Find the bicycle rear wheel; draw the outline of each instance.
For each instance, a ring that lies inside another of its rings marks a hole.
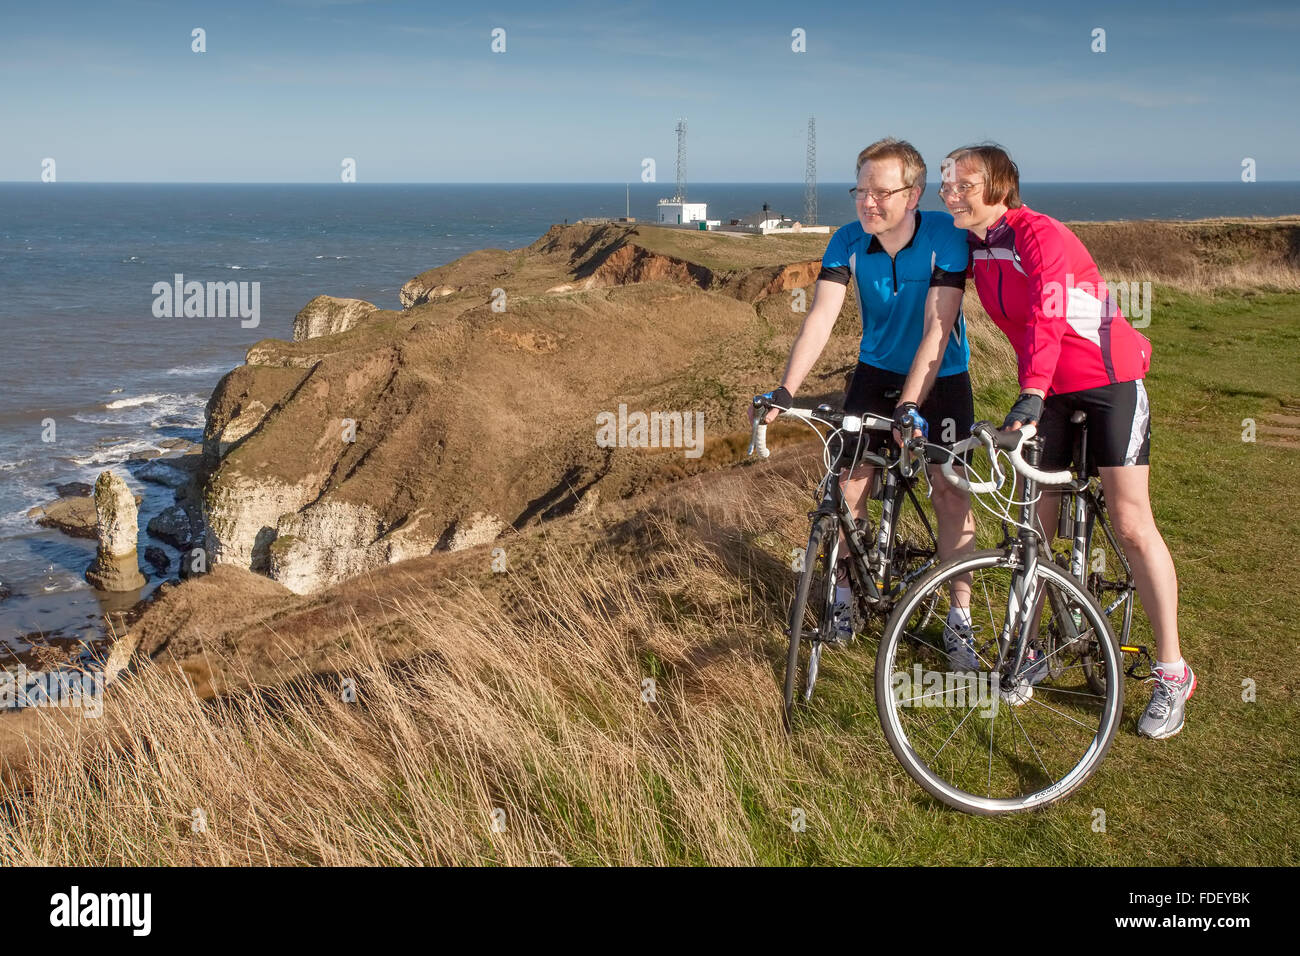
[[[1079,614],[1073,611],[1068,615],[1051,615],[1042,628],[1043,643],[1051,663],[1053,676],[1060,676],[1066,669],[1075,668],[1080,669],[1092,693],[1102,696],[1106,694],[1105,669],[1101,662],[1104,655],[1104,646],[1094,633],[1085,627]],[[1064,573],[1069,573],[1069,561],[1066,555],[1058,554],[1055,561]],[[1089,592],[1101,607],[1105,596],[1096,588],[1090,587]]]
[[[895,538],[893,549],[891,593],[895,598],[890,607],[908,590],[939,563],[937,555],[938,544],[934,532],[914,494],[901,494],[895,507]],[[928,604],[928,612],[933,613],[937,601],[931,600]]]
[[[797,703],[810,701],[817,678],[823,642],[830,634],[835,596],[835,561],[838,550],[838,525],[832,517],[823,514],[814,521],[804,556],[804,566],[798,581],[789,621],[789,641],[784,684],[784,715],[788,728]]]
[[[1071,794],[1095,772],[1109,749],[1122,713],[1123,693],[1117,644],[1108,622],[1093,598],[1050,561],[1039,561],[1028,593],[1032,601],[1042,600],[1041,619],[1036,633],[1021,635],[1010,593],[1024,569],[1004,551],[987,551],[946,562],[924,578],[905,596],[888,623],[877,656],[875,687],[877,709],[887,741],[904,768],[926,791],[949,806],[970,813],[987,815],[1042,808]],[[1059,615],[1069,615],[1080,640],[1097,640],[1106,650],[1096,665],[1105,673],[1104,693],[1098,694],[1089,686],[1079,662],[1056,668],[1052,659],[1043,660],[1041,679],[1026,663],[1018,674],[1010,671],[1021,639],[1036,645],[1045,628],[1059,624]],[[943,639],[950,580],[961,574],[973,575],[972,609],[980,671],[962,674],[950,669]],[[995,668],[1003,638],[1010,638],[1003,663]]]

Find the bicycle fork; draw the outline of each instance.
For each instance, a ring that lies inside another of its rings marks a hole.
[[[1035,586],[1039,556],[1039,541],[1036,529],[1036,481],[1026,478],[1022,486],[1024,504],[1021,516],[1022,522],[1017,549],[1022,563],[1020,571],[1012,577],[1008,591],[1006,617],[998,639],[999,653],[993,669],[1000,672],[1015,640],[1014,658],[1009,674],[1019,674],[1023,666],[1040,596]],[[1034,466],[1038,464],[1040,447],[1036,440],[1027,447],[1027,461]]]
[[[999,654],[992,670],[999,671],[1015,641],[1015,654],[1010,673],[1019,674],[1028,650],[1028,640],[1024,639],[1030,634],[1039,595],[1033,585],[1036,575],[1038,559],[1036,542],[1025,541],[1021,551],[1023,565],[1019,573],[1013,577],[1009,588],[1007,602],[1007,613],[999,639]]]

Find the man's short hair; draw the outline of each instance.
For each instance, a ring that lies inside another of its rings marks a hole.
[[[987,142],[955,149],[946,157],[955,164],[963,163],[981,170],[984,180],[983,201],[989,205],[1005,204],[1009,208],[1017,208],[1023,205],[1019,192],[1019,172],[1016,164],[1005,149],[996,143]]]
[[[919,186],[923,194],[926,183],[926,165],[920,153],[909,142],[890,137],[886,137],[873,143],[861,151],[858,157],[855,173],[859,175],[864,162],[890,159],[896,159],[899,163],[904,184],[910,187]]]

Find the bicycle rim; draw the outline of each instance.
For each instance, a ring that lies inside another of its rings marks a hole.
[[[1035,643],[1061,614],[1076,615],[1082,627],[1062,628],[1082,640],[1095,639],[1110,650],[1095,665],[1105,671],[1105,693],[1097,694],[1089,686],[1080,663],[1070,663],[1032,684],[1026,667],[1018,674],[1009,673],[1019,634],[1012,630],[1009,657],[999,671],[991,671],[1007,618],[1009,589],[1018,570],[1010,566],[1005,552],[991,550],[951,561],[937,568],[906,595],[891,618],[878,650],[876,678],[877,708],[887,740],[903,767],[927,792],[955,809],[978,814],[996,814],[1041,808],[1068,796],[1094,773],[1110,747],[1122,713],[1123,694],[1117,645],[1107,621],[1094,599],[1051,562],[1039,562],[1033,592],[1044,600],[1039,627],[1026,638]],[[961,675],[950,667],[944,643],[950,579],[965,572],[973,575],[972,611],[980,671]]]
[[[830,626],[835,584],[833,557],[837,545],[835,525],[831,519],[822,516],[813,524],[804,558],[805,565],[797,584],[789,622],[789,642],[784,683],[784,712],[788,727],[797,699],[805,702],[811,698],[820,662],[821,640]]]
[[[1126,643],[1130,637],[1135,592],[1130,588],[1125,594],[1118,586],[1122,559],[1107,533],[1101,529],[1097,516],[1093,513],[1089,520],[1086,574],[1089,584],[1088,590],[1104,610],[1118,594],[1124,593],[1124,599],[1108,616],[1111,622],[1111,628],[1120,644]],[[1094,642],[1080,651],[1080,659],[1090,687],[1098,694],[1105,693],[1105,668],[1099,663],[1104,651],[1100,644]],[[1101,550],[1101,568],[1096,567],[1097,552]],[[1120,660],[1121,671],[1123,666],[1121,655]]]

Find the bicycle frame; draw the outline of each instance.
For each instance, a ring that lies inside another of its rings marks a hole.
[[[817,432],[823,443],[827,470],[817,489],[818,506],[808,514],[813,523],[821,517],[831,517],[849,547],[851,580],[861,585],[854,594],[865,599],[868,607],[885,611],[915,578],[929,570],[938,557],[932,554],[922,565],[895,583],[894,579],[896,524],[904,500],[910,500],[930,539],[935,540],[935,533],[914,492],[915,477],[922,467],[924,442],[908,441],[905,451],[895,452],[893,444],[886,447],[884,456],[863,451],[862,438],[868,430],[892,433],[892,421],[875,414],[849,415],[823,404],[816,409],[782,409],[759,396],[754,399],[755,414],[749,454],[767,458],[765,414],[772,407],[810,425],[817,423],[831,429],[826,435]],[[844,465],[851,472],[863,463],[882,469],[881,519],[870,546],[843,496],[838,477]],[[845,441],[850,435],[855,441],[854,453],[847,457]],[[833,560],[838,559],[839,533],[830,551]],[[832,453],[832,442],[838,442],[838,448]]]
[[[1042,594],[1029,592],[1032,583],[1038,579],[1037,566],[1044,552],[1051,557],[1050,544],[1039,530],[1038,515],[1039,482],[1028,475],[1021,475],[1019,489],[1020,498],[1018,532],[1015,536],[1008,534],[1001,545],[1009,554],[1012,566],[1018,568],[1007,596],[1007,611],[998,641],[998,654],[990,670],[1004,674],[1004,681],[1011,682],[1010,676],[1021,673],[1029,647],[1029,637],[1038,634],[1041,613]],[[1065,631],[1065,644],[1071,644],[1086,637],[1082,622],[1063,605],[1057,592],[1048,592],[1055,619]],[[1075,507],[1085,509],[1077,512],[1081,519],[1076,527],[1079,535],[1075,540],[1076,547],[1086,550],[1090,519],[1087,511],[1089,488],[1074,481],[1065,488],[1080,495]],[[1034,469],[1038,468],[1042,450],[1042,439],[1036,436],[1023,442],[1021,450],[1025,463]],[[1004,667],[1014,646],[1014,656],[1008,669]],[[1087,589],[1087,580],[1080,580],[1081,588]]]
[[[1008,544],[1013,558],[1019,561],[1020,570],[1013,580],[1007,599],[1007,612],[1001,633],[998,638],[999,654],[991,670],[1006,673],[1002,668],[1016,635],[1023,637],[1036,631],[1039,595],[1027,593],[1031,582],[1036,579],[1036,567],[1039,559],[1040,537],[1036,529],[1038,483],[1031,478],[1024,477],[1022,487],[1021,520],[1019,534]],[[1037,468],[1041,451],[1041,439],[1035,438],[1025,444],[1024,455],[1026,462]],[[1010,671],[1011,675],[1020,673],[1028,647],[1028,640],[1020,639],[1015,642],[1016,652]]]
[[[1109,521],[1099,480],[1082,477],[1061,485],[1062,499],[1057,528],[1058,536],[1070,538],[1069,573],[1083,589],[1093,594],[1107,619],[1123,607],[1122,630],[1117,636],[1121,652],[1138,655],[1125,672],[1135,678],[1144,662],[1150,666],[1149,650],[1143,646],[1128,644],[1134,605],[1135,584],[1131,569]],[[1008,596],[1008,606],[995,669],[1001,668],[1017,635],[1036,635],[1042,596],[1025,594],[1045,547],[1048,555],[1052,554],[1046,537],[1033,530],[1042,527],[1037,520],[1039,482],[1022,474],[1019,532],[1014,536],[1008,533],[1001,546],[1009,551],[1021,567],[1016,586]],[[1090,547],[1099,524],[1122,569],[1122,578],[1109,579],[1089,569]],[[1052,592],[1053,611],[1066,646],[1088,637],[1076,613],[1058,604],[1060,598]],[[1074,453],[1080,475],[1088,475],[1086,426],[1077,432]],[[1042,452],[1042,438],[1036,437],[1023,443],[1024,462],[1036,469]],[[1028,649],[1027,640],[1018,640],[1011,673],[1019,673]],[[1104,601],[1103,591],[1119,592],[1114,601]]]
[[[880,521],[870,545],[844,497],[839,479],[841,460],[834,461],[818,488],[819,506],[808,514],[811,521],[825,515],[833,516],[848,548],[853,576],[862,586],[862,592],[869,606],[877,606],[888,602],[902,593],[908,584],[935,564],[937,557],[933,555],[917,569],[896,583],[893,575],[896,541],[895,524],[905,500],[910,500],[928,535],[934,539],[933,529],[914,492],[915,478],[920,469],[920,462],[893,455],[873,455],[867,463],[883,470],[881,497],[882,508]],[[848,467],[850,473],[863,462],[860,446]],[[839,551],[837,542],[832,553]]]

